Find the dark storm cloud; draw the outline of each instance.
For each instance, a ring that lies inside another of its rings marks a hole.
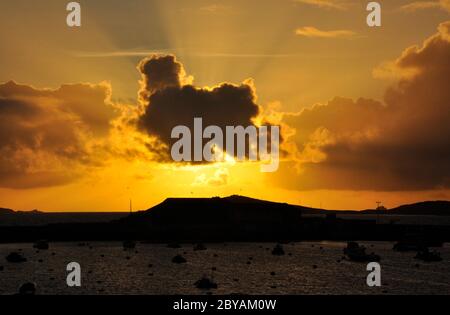
[[[73,180],[81,165],[88,165],[92,163],[90,142],[108,134],[110,121],[115,115],[114,109],[109,102],[109,89],[105,84],[93,85],[85,84],[65,85],[56,90],[36,89],[29,86],[9,82],[0,85],[0,186],[14,188],[28,188],[63,184]]]
[[[173,128],[179,125],[189,126],[193,131],[193,122],[196,117],[203,118],[203,126],[215,125],[225,129],[226,126],[249,126],[253,125],[252,119],[258,116],[259,108],[255,101],[256,97],[252,86],[248,83],[237,85],[226,83],[221,84],[213,88],[198,88],[188,82],[182,65],[176,61],[174,56],[154,56],[141,62],[139,67],[143,77],[141,95],[144,105],[143,114],[139,117],[138,124],[142,130],[157,138],[168,146],[172,143],[171,134]]]
[[[397,71],[409,74],[386,91],[384,104],[374,101],[361,99],[355,102],[347,99],[337,98],[322,106],[316,106],[297,115],[285,115],[285,122],[298,129],[295,139],[299,152],[297,158],[301,162],[299,177],[281,180],[292,169],[287,165],[281,166],[280,183],[288,187],[299,189],[356,189],[379,190],[419,190],[450,186],[450,92],[448,81],[450,77],[450,21],[439,25],[439,32],[424,42],[422,47],[413,46],[405,50],[395,64]]]
[[[141,91],[141,96],[147,100],[151,95],[160,90],[170,87],[174,87],[176,88],[181,86],[184,75],[183,65],[176,61],[174,56],[170,55],[162,55],[160,56],[155,56],[146,58],[139,63],[138,70],[141,72],[143,80],[143,88]]]

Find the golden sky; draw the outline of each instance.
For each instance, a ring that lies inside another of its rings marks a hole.
[[[91,0],[79,1],[82,8],[82,27],[69,29],[66,24],[66,1],[43,0],[38,2],[18,0],[0,3],[0,177],[0,207],[54,211],[126,211],[131,197],[135,209],[146,209],[168,197],[205,197],[238,194],[264,199],[332,209],[372,209],[377,201],[383,201],[387,207],[424,200],[450,199],[450,92],[448,88],[450,73],[450,0],[423,1],[403,0],[382,1],[382,27],[369,28],[366,23],[366,0],[226,0],[222,1],[190,0]],[[167,127],[191,119],[199,110],[211,121],[235,124],[263,120],[282,125],[284,155],[278,173],[262,174],[258,163],[229,161],[195,166],[177,165],[164,156]],[[185,86],[202,95],[219,94],[225,82],[231,86],[229,93],[214,104],[202,104],[186,99],[182,92],[174,91],[175,102],[150,96],[171,86],[182,91]],[[250,95],[247,102],[234,102],[242,93]]]

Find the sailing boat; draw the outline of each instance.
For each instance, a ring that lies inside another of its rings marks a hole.
[[[123,246],[124,250],[131,249],[135,249],[136,245],[136,242],[132,240],[126,240],[123,242]],[[132,209],[132,201],[130,198],[130,205],[129,203],[130,209],[130,217],[133,214]]]

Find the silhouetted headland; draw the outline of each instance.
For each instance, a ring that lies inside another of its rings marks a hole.
[[[404,206],[390,210],[342,211],[333,211],[266,201],[239,196],[232,196],[224,198],[170,198],[158,205],[147,210],[129,214],[91,214],[88,221],[82,214],[74,214],[79,220],[58,221],[40,225],[18,222],[9,226],[0,226],[0,242],[20,242],[41,240],[58,241],[115,241],[134,240],[175,243],[188,242],[255,241],[259,242],[272,241],[279,242],[309,240],[400,240],[406,235],[414,234],[426,241],[441,242],[450,240],[450,225],[440,224],[403,224],[394,220],[384,223],[378,220],[379,215],[394,215],[417,216],[430,214],[444,218],[450,215],[450,202],[446,201],[427,202]],[[0,218],[26,215],[6,210],[0,212]],[[342,213],[353,216],[358,219],[341,217]],[[32,216],[37,217],[46,213],[35,212]],[[65,214],[69,219],[71,214]],[[96,215],[98,220],[92,220]]]

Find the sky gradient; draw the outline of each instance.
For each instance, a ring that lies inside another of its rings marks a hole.
[[[450,1],[382,1],[382,27],[369,28],[366,23],[366,1],[339,0],[279,0],[175,1],[113,0],[79,1],[82,8],[82,27],[67,28],[65,1],[45,0],[38,2],[18,0],[0,2],[0,61],[0,207],[28,210],[36,208],[47,211],[126,211],[131,197],[135,209],[146,209],[168,197],[205,197],[238,194],[264,199],[332,209],[372,209],[378,200],[388,207],[424,200],[450,199],[450,93],[447,86],[450,73]],[[279,172],[271,174],[261,173],[259,163],[229,161],[195,166],[175,164],[165,157],[167,128],[191,120],[200,111],[209,121],[220,124],[256,124],[265,121],[282,126],[284,152]],[[187,88],[199,95],[187,100],[184,92]],[[202,104],[203,94],[213,102]],[[169,98],[166,92],[170,87],[174,92]]]

